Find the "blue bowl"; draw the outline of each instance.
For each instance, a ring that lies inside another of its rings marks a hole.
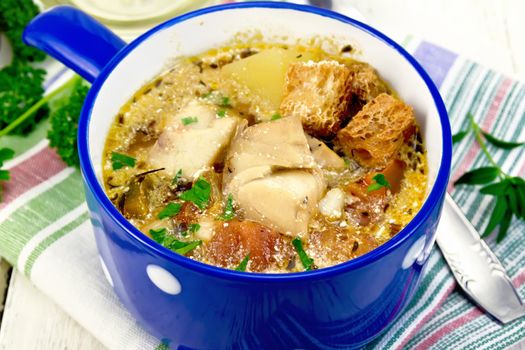
[[[139,322],[152,334],[170,343],[173,348],[209,349],[228,348],[358,348],[375,338],[392,323],[410,301],[416,289],[433,243],[450,172],[451,150],[451,134],[446,110],[435,86],[419,64],[400,46],[373,28],[340,14],[316,8],[276,2],[250,2],[211,7],[183,15],[157,26],[128,45],[89,16],[71,7],[57,7],[40,15],[31,22],[24,33],[24,42],[42,49],[66,64],[93,84],[85,103],[79,125],[78,145],[87,200],[104,271],[119,298]],[[372,64],[408,104],[414,107],[427,144],[430,182],[426,201],[412,221],[391,240],[369,253],[337,266],[308,272],[285,274],[262,274],[231,271],[194,261],[164,248],[141,233],[120,214],[105,194],[101,182],[102,156],[105,136],[111,123],[121,106],[145,83],[163,71],[170,57],[195,54],[220,45],[235,34],[254,27],[269,36],[276,35],[282,40],[302,38],[318,34],[351,43],[364,60]]]

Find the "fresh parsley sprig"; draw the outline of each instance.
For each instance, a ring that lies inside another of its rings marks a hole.
[[[471,170],[462,175],[453,185],[486,185],[479,190],[481,194],[495,196],[495,203],[488,223],[484,231],[481,236],[486,237],[490,235],[499,224],[499,230],[495,241],[500,242],[505,237],[511,222],[514,216],[518,219],[525,220],[525,180],[518,176],[512,176],[503,171],[501,167],[497,164],[489,152],[485,141],[495,147],[506,150],[510,150],[524,145],[524,142],[510,142],[499,139],[484,131],[480,127],[475,121],[471,113],[466,116],[469,120],[469,126],[467,130],[461,131],[453,136],[453,143],[457,143],[466,137],[469,133],[473,134],[482,151],[492,165]]]

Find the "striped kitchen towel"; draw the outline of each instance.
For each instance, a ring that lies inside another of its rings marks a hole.
[[[0,139],[0,147],[7,145],[17,151],[17,157],[6,164],[12,175],[12,180],[5,184],[4,200],[0,205],[0,254],[29,278],[41,290],[110,349],[159,349],[166,348],[159,341],[144,331],[120,304],[106,280],[98,256],[84,199],[79,172],[64,165],[45,140],[47,125],[44,121],[29,137],[20,138],[12,136]],[[503,349],[525,342],[525,320],[520,320],[503,327],[470,303],[455,287],[454,280],[438,250],[434,249],[419,288],[412,302],[395,323],[368,348],[375,349]],[[411,39],[406,42],[407,47],[428,71],[438,86],[448,108],[454,133],[467,126],[466,113],[471,112],[482,127],[496,136],[508,140],[525,140],[525,85],[506,77],[427,42]],[[489,243],[506,268],[522,296],[525,297],[525,224],[514,220],[504,241],[497,245],[489,238]],[[490,198],[479,195],[477,190],[465,187],[457,188],[450,187],[449,191],[479,231],[486,225],[493,204]],[[454,149],[452,181],[470,168],[484,165],[486,161],[470,135]],[[525,148],[510,152],[491,149],[495,159],[510,174],[525,176]],[[54,63],[50,68],[48,87],[50,90],[66,78],[63,68]]]

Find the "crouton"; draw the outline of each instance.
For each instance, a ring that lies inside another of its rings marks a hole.
[[[299,62],[291,64],[287,72],[283,99],[280,106],[280,112],[284,117],[300,116],[305,131],[311,135],[319,137],[331,137],[339,130],[343,119],[346,115],[350,94],[349,86],[350,82],[350,71],[346,66],[335,61],[330,61],[310,62]]]
[[[389,91],[387,85],[383,82],[374,68],[367,63],[355,61],[348,66],[350,71],[350,89],[352,93],[361,103],[365,104],[369,102],[381,93],[388,93]]]
[[[395,157],[403,143],[415,132],[416,128],[415,120],[413,111],[411,107],[389,95],[382,93],[364,106],[362,110],[355,115],[346,127],[340,130],[337,135],[337,143],[347,155],[353,157],[360,165],[375,168],[384,167],[388,161]]]

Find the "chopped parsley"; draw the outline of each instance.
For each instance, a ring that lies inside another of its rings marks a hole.
[[[189,116],[191,117],[186,117],[181,119],[182,124],[186,126],[191,124],[199,122],[197,117],[193,117]]]
[[[231,107],[231,105],[229,97],[223,96],[218,104],[220,107],[229,108]]]
[[[227,201],[223,212],[221,215],[219,215],[218,219],[224,221],[228,221],[232,220],[235,216],[235,212],[233,203],[233,199],[232,194],[228,195]]]
[[[217,111],[217,117],[218,115],[221,119],[222,118],[226,116],[226,111],[225,109],[221,109]]]
[[[391,186],[383,174],[379,173],[374,176],[373,179],[375,182],[369,185],[367,189],[368,192],[375,191],[380,189],[384,187],[385,188],[391,188]]]
[[[172,181],[172,185],[177,185],[179,182],[182,176],[182,169],[179,169],[175,176],[174,177]]]
[[[172,217],[178,214],[180,211],[182,207],[182,203],[173,203],[173,202],[165,206],[158,215],[158,219],[162,219]]]
[[[194,224],[190,224],[188,230],[189,228],[189,232],[194,233],[199,231],[201,226],[199,223],[192,223]]]
[[[112,152],[111,155],[112,166],[113,170],[117,170],[122,168],[125,167],[134,167],[136,162],[136,159],[130,156],[123,154],[115,152]]]
[[[179,241],[172,236],[168,234],[166,228],[162,228],[157,230],[151,229],[149,232],[151,236],[156,242],[173,251],[179,254],[183,255],[189,252],[194,249],[202,243],[200,240],[196,241],[191,241],[187,242],[183,241]]]
[[[298,254],[302,264],[306,271],[311,271],[314,267],[315,269],[314,260],[307,255],[303,248],[302,242],[300,238],[297,237],[292,240],[292,243],[294,247]]]
[[[246,269],[248,262],[250,258],[249,252],[239,264],[235,269],[237,271],[242,271],[242,272],[246,271]]]
[[[182,193],[179,198],[185,201],[193,202],[199,209],[204,210],[207,206],[210,198],[211,190],[211,186],[209,182],[204,179],[201,177],[193,184],[192,188]]]
[[[277,120],[282,118],[282,116],[278,113],[276,113],[272,115],[271,118],[272,121]]]
[[[156,230],[154,229],[150,229],[149,232],[154,241],[161,244],[163,243],[165,238],[167,234],[167,232],[166,228],[161,228]]]

